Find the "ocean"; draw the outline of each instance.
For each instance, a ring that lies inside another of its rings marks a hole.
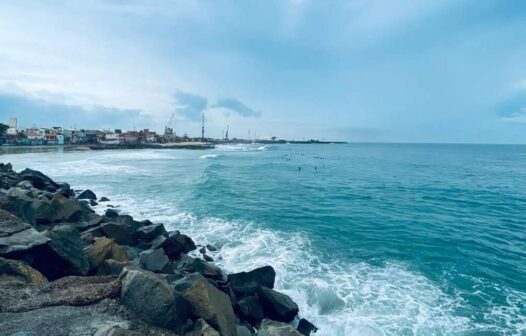
[[[232,273],[270,264],[277,270],[277,288],[292,297],[300,307],[300,314],[321,328],[317,335],[526,335],[526,146],[479,145],[384,144],[313,145],[227,145],[208,150],[49,151],[45,153],[5,154],[0,156],[0,162],[12,162],[15,169],[29,168],[40,170],[57,180],[69,182],[74,189],[90,188],[100,196],[107,196],[118,209],[140,219],[151,219],[188,234],[198,243],[211,243],[220,249],[211,255],[219,265]],[[105,205],[101,202],[96,211],[104,211]]]

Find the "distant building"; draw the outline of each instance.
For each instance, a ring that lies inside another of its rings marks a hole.
[[[9,128],[18,128],[17,119],[18,118],[11,117],[9,120],[9,125],[8,123]]]

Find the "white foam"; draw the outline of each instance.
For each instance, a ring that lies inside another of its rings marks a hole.
[[[232,152],[249,152],[262,151],[266,150],[266,146],[262,146],[258,147],[257,145],[253,144],[231,144],[229,145],[216,145],[215,149],[219,151]]]
[[[203,159],[216,158],[220,156],[220,154],[206,154],[201,156],[200,155],[200,159]]]

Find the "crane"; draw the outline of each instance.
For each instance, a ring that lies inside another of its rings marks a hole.
[[[175,113],[176,112],[173,112],[166,126],[165,127],[164,137],[167,139],[173,139],[174,135],[172,125]]]

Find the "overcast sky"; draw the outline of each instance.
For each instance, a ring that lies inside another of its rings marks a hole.
[[[133,128],[152,128],[161,131],[173,112],[176,133],[200,134],[200,114],[205,111],[208,136],[219,137],[229,123],[232,136],[247,137],[249,128],[259,136],[273,135],[290,139],[313,138],[358,141],[521,143],[526,143],[526,1],[463,1],[459,0],[311,1],[306,0],[254,1],[18,1],[0,1],[0,121],[6,123],[9,117],[17,116],[21,125]]]

